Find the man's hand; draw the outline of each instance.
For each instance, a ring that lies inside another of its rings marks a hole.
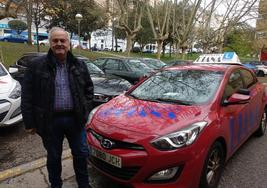
[[[33,129],[25,129],[26,132],[33,135],[34,134],[36,133],[36,128],[31,128]]]

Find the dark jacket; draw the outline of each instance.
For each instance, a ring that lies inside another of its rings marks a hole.
[[[50,49],[47,55],[41,56],[33,59],[24,76],[22,87],[22,98],[21,105],[24,124],[26,129],[36,128],[39,135],[44,136],[49,135],[51,123],[53,119],[54,115],[55,86],[56,61],[52,51]],[[77,123],[77,129],[81,129],[85,124],[89,113],[92,107],[93,93],[93,84],[86,66],[83,62],[74,57],[69,51],[67,57],[67,67],[69,75],[70,90],[72,94],[74,106],[74,112]]]

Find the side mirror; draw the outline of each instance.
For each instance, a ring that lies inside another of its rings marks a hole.
[[[223,104],[223,106],[231,105],[235,105],[244,104],[248,103],[250,99],[250,96],[248,95],[236,93],[234,93],[229,99],[224,101]]]
[[[242,89],[244,88],[240,89],[237,91],[237,93],[245,95],[250,95],[250,91],[247,89]]]
[[[12,74],[18,72],[18,68],[13,67],[9,67],[9,73]]]

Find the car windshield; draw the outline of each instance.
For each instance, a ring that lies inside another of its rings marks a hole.
[[[130,67],[132,70],[133,71],[147,70],[147,71],[152,69],[150,68],[145,64],[139,60],[129,60],[128,63]]]
[[[7,73],[1,64],[0,65],[0,76],[4,76],[8,74]]]
[[[163,62],[159,60],[149,59],[144,59],[144,63],[148,66],[152,68],[154,68],[158,69],[164,67],[166,64]]]
[[[151,101],[162,102],[168,102],[172,103],[188,105],[205,103],[210,100],[215,93],[222,79],[224,73],[220,71],[196,70],[165,70],[161,71],[149,78],[129,94],[131,96],[138,99]]]
[[[90,74],[104,74],[104,72],[99,68],[95,65],[89,61],[84,62],[86,63],[88,70]]]

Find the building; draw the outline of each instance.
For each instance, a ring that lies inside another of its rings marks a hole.
[[[267,60],[267,0],[260,0],[259,4],[258,13],[258,18],[256,22],[256,42],[255,40],[256,46],[259,51],[259,56],[260,60]]]

